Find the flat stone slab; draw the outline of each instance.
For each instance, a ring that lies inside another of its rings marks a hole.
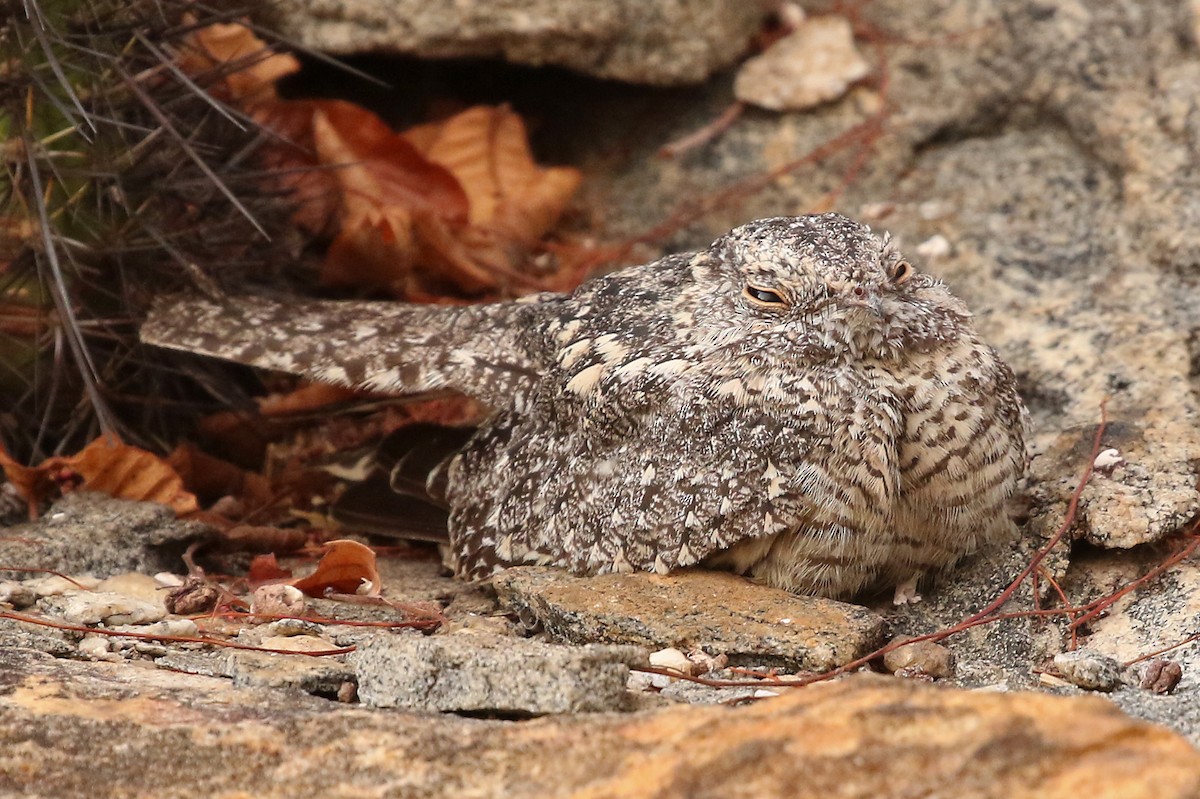
[[[288,688],[329,697],[336,695],[343,684],[354,681],[354,672],[352,668],[332,658],[273,654],[249,651],[235,651],[229,654],[227,670],[235,685],[261,686],[272,688]]]
[[[91,663],[57,659],[28,650],[0,649],[0,795],[40,799],[68,796],[232,797],[389,796],[423,799],[452,795],[503,799],[760,796],[764,797],[937,796],[990,799],[1026,796],[1143,799],[1190,799],[1200,794],[1200,753],[1171,731],[1130,719],[1103,699],[941,689],[890,678],[864,675],[800,689],[743,707],[676,706],[627,714],[599,714],[573,718],[553,716],[518,723],[403,712],[378,712],[300,694],[127,664]]]
[[[375,707],[399,707],[417,710],[511,715],[532,715],[624,710],[632,703],[626,687],[630,664],[645,664],[647,653],[634,647],[596,646],[570,647],[514,637],[469,633],[428,637],[415,634],[377,636],[361,646],[351,659],[358,676],[358,695],[364,704]]]
[[[871,651],[882,641],[883,618],[864,608],[827,599],[797,595],[753,583],[734,575],[719,572],[683,571],[664,576],[641,573],[576,577],[560,570],[535,567],[511,568],[492,579],[501,602],[519,615],[536,619],[552,639],[566,642],[631,644],[655,650],[671,646],[685,651],[700,648],[712,655],[725,654],[733,665],[777,665],[817,671],[832,669]]]

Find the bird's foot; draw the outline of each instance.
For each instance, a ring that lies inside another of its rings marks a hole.
[[[907,579],[899,583],[895,587],[893,601],[893,605],[900,606],[918,603],[923,599],[917,589],[919,579],[919,575],[915,574]]]

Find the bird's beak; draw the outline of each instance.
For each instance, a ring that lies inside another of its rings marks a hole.
[[[878,292],[868,288],[859,289],[856,287],[845,293],[844,304],[850,308],[860,308],[867,311],[876,316],[881,314],[882,301]]]

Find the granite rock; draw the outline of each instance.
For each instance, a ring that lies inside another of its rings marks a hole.
[[[427,58],[501,57],[513,63],[561,66],[603,78],[653,85],[695,84],[734,62],[744,50],[765,12],[759,4],[727,0],[580,0],[523,2],[513,0],[273,0],[260,11],[281,33],[307,47],[341,55],[374,52],[414,55]]]
[[[630,664],[645,664],[647,653],[636,648],[595,645],[569,647],[533,640],[484,634],[463,633],[429,636],[414,635],[378,636],[363,644],[350,659],[358,676],[359,696],[367,706],[498,715],[531,715],[621,710],[630,707],[625,688]]]
[[[253,795],[257,797],[390,795],[426,799],[450,794],[511,799],[654,796],[663,799],[730,796],[954,796],[966,799],[998,799],[1016,796],[1088,796],[1097,799],[1183,799],[1200,794],[1200,754],[1174,733],[1130,719],[1100,698],[962,691],[866,676],[805,688],[743,707],[677,706],[628,714],[553,716],[517,723],[393,711],[386,713],[262,687],[238,687],[225,680],[118,664],[65,662],[19,649],[0,651],[0,792],[35,799],[75,795],[180,797]]]
[[[103,578],[131,571],[147,574],[181,569],[181,556],[190,544],[210,538],[215,532],[205,524],[178,520],[172,510],[164,505],[126,501],[91,492],[74,492],[63,497],[38,521],[9,528],[0,542],[0,562],[17,568],[9,571],[20,576],[19,566],[28,566],[73,575],[89,574]]]

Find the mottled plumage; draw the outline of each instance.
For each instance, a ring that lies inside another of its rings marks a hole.
[[[571,294],[542,294],[515,302],[453,308],[381,303],[273,303],[241,298],[222,305],[191,301],[155,313],[142,334],[150,342],[342,384],[413,393],[453,388],[487,402],[495,412],[440,472],[456,569],[462,576],[483,576],[506,564],[554,564],[582,573],[643,569],[661,572],[699,563],[727,567],[792,591],[842,596],[940,569],[1013,528],[1004,508],[1025,466],[1024,413],[1010,369],[975,334],[968,311],[937,279],[918,273],[882,238],[845,216],[829,215],[761,220],[736,229],[700,253],[674,255],[588,282]]]

